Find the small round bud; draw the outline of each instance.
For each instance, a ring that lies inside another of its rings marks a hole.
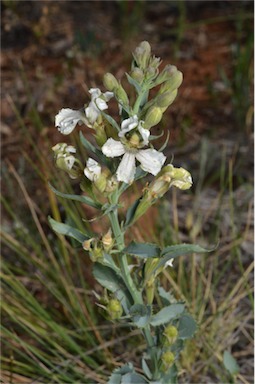
[[[150,44],[146,41],[144,41],[139,44],[139,45],[135,50],[133,54],[133,55],[138,66],[142,69],[146,69],[147,66],[151,55],[151,49]]]
[[[142,82],[144,78],[144,74],[142,70],[140,68],[136,67],[132,70],[132,71],[130,75],[131,75],[131,77],[139,83],[141,83]]]
[[[174,354],[170,351],[166,351],[168,352],[164,352],[161,356],[161,358],[163,365],[163,370],[166,371],[173,365],[175,358]]]
[[[178,334],[178,330],[175,326],[171,325],[169,325],[165,328],[164,335],[166,338],[167,344],[172,345],[176,341]]]
[[[103,78],[103,82],[106,89],[110,91],[114,91],[119,85],[119,84],[116,78],[110,73],[106,73]]]
[[[113,320],[118,319],[121,317],[123,311],[121,303],[116,299],[111,299],[108,304],[107,306],[107,310],[109,314],[111,319]]]
[[[149,129],[154,126],[158,124],[161,120],[163,115],[162,112],[161,108],[154,106],[153,106],[149,108],[146,114],[144,121],[144,127],[145,129]]]
[[[159,94],[161,94],[165,92],[172,92],[180,87],[181,84],[183,80],[183,76],[182,72],[178,71],[174,72],[170,79],[163,83],[161,87],[160,86]]]

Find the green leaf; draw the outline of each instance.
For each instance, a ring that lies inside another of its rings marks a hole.
[[[145,359],[143,357],[142,359],[142,367],[143,371],[148,378],[150,379],[152,378],[152,374],[148,365]]]
[[[163,302],[164,306],[171,304],[176,303],[176,300],[173,295],[169,292],[165,291],[164,287],[158,286],[158,291],[159,295],[161,298]]]
[[[102,111],[100,111],[104,118],[119,132],[120,130],[120,128],[116,121],[109,115]]]
[[[135,304],[130,308],[130,312],[129,312],[133,322],[135,323],[138,328],[142,328],[146,326],[149,322],[151,315],[151,307],[147,305],[137,304]]]
[[[74,228],[66,224],[55,221],[54,219],[49,216],[48,219],[51,227],[56,233],[67,236],[71,237],[77,240],[78,242],[83,243],[84,241],[89,239],[89,236],[86,235],[77,229]]]
[[[197,325],[195,321],[190,315],[186,314],[180,318],[179,323],[178,331],[179,333],[178,337],[181,339],[187,339],[192,337],[196,331],[197,329]]]
[[[127,79],[130,84],[134,86],[138,94],[141,92],[142,88],[140,84],[127,73],[126,72]]]
[[[157,314],[152,316],[151,319],[150,323],[152,326],[156,326],[167,323],[172,319],[177,317],[183,312],[185,307],[184,304],[176,303],[178,304],[173,304],[169,306],[165,307],[158,312]]]
[[[141,197],[135,201],[128,209],[126,215],[125,227],[127,227],[131,224],[135,214],[137,208],[140,202],[141,198]]]
[[[114,371],[111,376],[108,382],[108,384],[148,384],[148,381],[141,375],[136,373],[134,370],[132,363],[129,363],[124,366],[115,370]]]
[[[107,166],[111,163],[110,162],[108,158],[98,149],[84,137],[81,131],[80,132],[80,140],[83,146],[90,152],[94,153],[101,162]]]
[[[225,367],[230,373],[232,375],[234,375],[238,373],[240,369],[239,365],[238,365],[236,360],[228,351],[224,351],[223,358],[223,363]]]
[[[73,194],[69,194],[63,193],[54,188],[50,183],[49,186],[51,189],[57,196],[76,201],[83,203],[95,208],[100,209],[101,209],[102,205],[100,203],[96,202],[92,199],[90,197],[77,195]]]
[[[110,267],[96,262],[93,266],[93,274],[96,280],[104,287],[115,294],[118,299],[122,304],[126,313],[131,304],[132,298],[121,276],[115,271]]]
[[[122,251],[125,253],[127,253],[131,255],[134,255],[140,258],[156,258],[160,256],[160,249],[156,244],[144,243],[140,243],[132,242]]]

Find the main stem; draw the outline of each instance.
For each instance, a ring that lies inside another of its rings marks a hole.
[[[118,214],[118,200],[119,196],[116,194],[112,200],[111,203],[116,205],[113,211],[108,214],[111,225],[113,232],[118,248],[120,252],[119,259],[120,267],[122,272],[122,276],[129,291],[134,301],[134,304],[144,304],[141,292],[137,288],[130,274],[129,268],[126,254],[122,252],[125,247],[124,233],[122,231],[119,223]],[[143,334],[149,348],[149,351],[154,368],[153,376],[156,377],[158,374],[158,369],[157,358],[156,354],[155,345],[151,332],[150,326],[148,323],[143,329]]]

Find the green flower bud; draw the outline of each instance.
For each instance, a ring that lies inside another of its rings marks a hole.
[[[130,75],[131,75],[131,77],[139,83],[143,83],[142,82],[144,78],[144,74],[142,70],[140,68],[136,67],[132,70],[132,71]]]
[[[119,85],[119,84],[115,76],[110,73],[106,73],[103,78],[103,82],[106,89],[110,91],[114,91]]]
[[[170,178],[171,176],[171,181],[170,186],[174,186],[182,190],[184,190],[189,189],[192,185],[192,179],[191,175],[188,171],[183,168],[174,168],[171,164],[166,166],[164,170],[165,174],[169,174]]]
[[[177,95],[177,89],[173,90],[175,91],[168,91],[161,94],[156,98],[156,105],[161,108],[166,108],[170,106],[172,104],[175,99]]]
[[[118,86],[114,91],[116,97],[120,103],[124,105],[128,105],[129,104],[129,100],[127,94],[121,84],[118,84]]]
[[[160,88],[159,93],[160,94],[167,92],[172,92],[177,89],[178,89],[181,84],[183,80],[183,73],[178,70],[174,72],[173,72],[172,76],[166,82],[162,84]]]
[[[163,364],[163,371],[167,372],[166,371],[173,365],[175,359],[175,355],[170,351],[165,351],[161,356],[161,360]]]
[[[121,316],[123,312],[123,309],[121,303],[116,299],[112,299],[108,302],[107,309],[107,310],[111,319],[114,320],[119,319]]]
[[[108,138],[106,133],[104,124],[102,123],[95,122],[94,124],[95,132],[94,136],[97,144],[101,147],[104,145]]]
[[[161,121],[162,117],[162,112],[161,108],[154,106],[153,106],[149,108],[145,116],[144,123],[143,127],[146,129],[150,129],[152,127],[156,125]]]
[[[178,329],[174,326],[172,325],[168,325],[165,329],[164,331],[164,335],[166,339],[165,342],[165,344],[172,345],[176,341],[178,334]]]
[[[161,83],[166,81],[172,78],[176,73],[178,71],[176,66],[168,64],[169,65],[166,65],[162,71],[158,76],[156,82],[157,84],[161,84]]]
[[[107,176],[104,171],[99,175],[99,177],[94,180],[94,184],[97,189],[102,193],[105,191],[107,182]]]
[[[151,54],[151,49],[150,44],[146,41],[144,41],[139,44],[139,45],[135,50],[133,54],[135,60],[139,68],[140,67],[142,69],[146,69],[148,65]]]

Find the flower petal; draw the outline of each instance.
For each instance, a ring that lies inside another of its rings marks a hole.
[[[59,111],[59,112],[55,117],[55,125],[62,134],[67,135],[71,133],[79,121],[80,122],[84,121],[85,116],[79,111],[73,110],[69,108],[64,108]]]
[[[106,91],[108,92],[106,92],[103,94],[105,101],[109,101],[114,95],[114,93],[112,92]]]
[[[117,179],[118,181],[122,181],[128,184],[132,183],[134,179],[136,169],[135,164],[135,155],[132,153],[126,152],[123,157],[118,167],[116,175],[117,175]]]
[[[147,149],[143,150],[138,150],[140,151],[136,154],[136,158],[141,164],[141,168],[145,171],[150,173],[154,175],[154,176],[158,174],[160,170],[166,159],[166,158],[162,152],[159,152],[154,149]]]
[[[95,100],[96,107],[100,110],[104,110],[108,108],[106,101],[105,101],[101,98],[100,97]]]
[[[125,149],[122,143],[111,138],[109,138],[103,146],[102,149],[103,154],[108,157],[117,157],[122,155],[125,153]]]
[[[86,167],[84,170],[84,173],[87,178],[92,181],[94,181],[100,176],[101,172],[101,167],[94,159],[90,158],[87,160]]]
[[[137,127],[138,123],[138,117],[135,115],[131,117],[122,121],[121,127],[121,131],[119,133],[119,137],[124,137],[126,133]]]
[[[91,88],[89,91],[89,92],[91,95],[91,99],[92,101],[96,99],[97,98],[102,94],[100,89],[98,88]]]
[[[98,117],[100,113],[99,109],[96,106],[95,102],[93,101],[91,101],[88,106],[85,110],[86,116],[89,121],[90,124],[94,124]]]
[[[138,130],[142,137],[142,143],[144,146],[149,144],[149,140],[150,132],[148,129],[143,128],[143,126],[142,126],[144,122],[142,121],[139,122]]]

